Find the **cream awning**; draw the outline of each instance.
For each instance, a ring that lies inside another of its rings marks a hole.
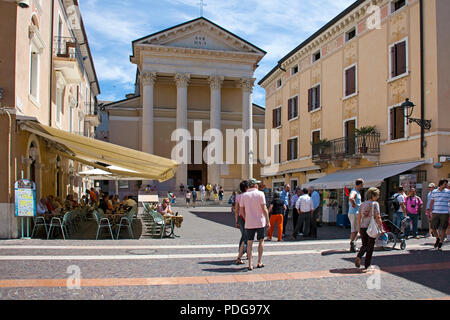
[[[364,180],[364,187],[379,187],[384,180],[385,179],[412,169],[425,163],[425,161],[418,161],[416,162],[403,163],[364,168],[344,170],[333,173],[303,185],[301,187],[307,187],[311,186],[317,189],[340,189],[346,187],[354,187],[356,179],[361,178]]]
[[[177,165],[176,161],[110,143],[78,135],[54,128],[46,126],[34,121],[25,121],[21,123],[21,129],[28,131],[42,137],[47,140],[56,143],[55,148],[64,156],[68,158],[79,162],[111,173],[117,176],[143,178],[141,179],[156,180],[162,182],[168,180],[174,176]],[[105,163],[107,166],[100,165]]]

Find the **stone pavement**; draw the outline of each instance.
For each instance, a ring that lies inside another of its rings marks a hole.
[[[349,230],[336,227],[322,227],[318,229],[319,240],[308,240],[265,243],[264,268],[247,271],[247,265],[234,265],[240,233],[233,225],[235,220],[227,207],[203,208],[191,209],[177,208],[184,217],[183,227],[175,231],[181,238],[170,239],[118,240],[66,240],[0,240],[0,299],[91,299],[130,299],[135,300],[168,299],[174,300],[271,299],[281,300],[292,299],[436,299],[449,297],[450,256],[448,244],[440,252],[433,249],[434,238],[410,239],[407,243],[407,250],[379,251],[374,252],[373,263],[382,271],[365,274],[358,272],[354,266],[354,255],[348,252],[348,242]],[[72,281],[78,273],[81,279],[79,288],[71,288],[78,283]],[[253,252],[256,266],[257,247],[255,244]],[[292,228],[292,221],[288,221],[288,234]]]

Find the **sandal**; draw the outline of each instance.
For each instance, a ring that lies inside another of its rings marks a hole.
[[[260,264],[259,265],[258,263],[257,268],[263,268],[264,266],[262,263]]]
[[[240,265],[244,264],[244,263],[241,258],[239,258],[236,260],[236,264],[239,265]]]
[[[252,271],[253,270],[253,266],[249,267],[248,266],[248,271]]]

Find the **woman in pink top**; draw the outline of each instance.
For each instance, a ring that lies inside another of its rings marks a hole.
[[[419,212],[421,212],[421,207],[422,209],[423,202],[420,197],[419,198],[416,194],[416,190],[413,188],[410,189],[409,195],[406,199],[405,204],[406,202],[406,210],[408,215],[412,222],[413,226],[413,235],[416,239],[420,238],[418,234],[418,220]],[[410,228],[406,228],[406,236],[409,236]]]
[[[241,232],[241,239],[240,237],[238,256],[236,262],[237,265],[244,264],[242,259],[243,253],[247,251],[247,242],[245,228],[245,220],[242,215],[242,209],[240,209],[240,201],[243,193],[247,192],[248,186],[248,182],[243,180],[240,184],[240,193],[236,196],[235,201],[235,214],[236,228],[239,228]]]

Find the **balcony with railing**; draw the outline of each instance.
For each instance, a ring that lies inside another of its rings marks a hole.
[[[312,158],[313,162],[326,162],[336,160],[361,158],[367,156],[379,156],[380,152],[380,133],[375,133],[369,134],[345,137],[327,141],[323,141],[320,143],[312,143]]]
[[[54,47],[53,51],[54,59],[54,65],[55,71],[58,71],[62,73],[67,83],[72,84],[76,84],[82,81],[85,70],[83,62],[83,57],[80,50],[79,45],[75,42],[73,38],[69,37],[60,37],[56,36],[54,39]]]

